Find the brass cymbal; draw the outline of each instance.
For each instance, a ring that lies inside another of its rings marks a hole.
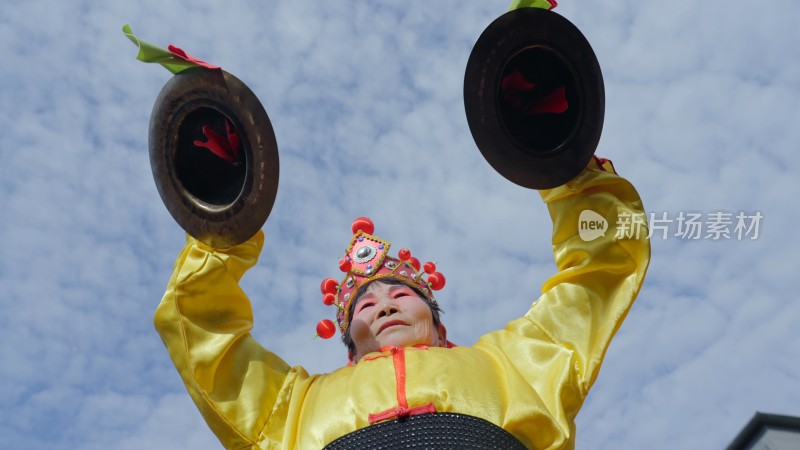
[[[255,95],[244,83],[225,71],[194,68],[176,74],[164,86],[158,96],[151,115],[149,135],[149,147],[151,167],[159,193],[168,210],[181,227],[198,240],[217,248],[229,247],[248,240],[263,226],[272,208],[277,192],[279,173],[278,150],[273,128],[265,110]]]
[[[589,43],[577,27],[557,13],[539,8],[520,8],[504,14],[489,25],[475,44],[467,64],[464,86],[465,109],[470,130],[479,149],[489,164],[504,177],[519,185],[534,189],[554,188],[570,180],[584,168],[594,153],[602,131],[605,103],[603,79],[599,64]]]

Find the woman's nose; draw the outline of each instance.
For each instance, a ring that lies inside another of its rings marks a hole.
[[[382,305],[382,307],[378,309],[377,314],[377,318],[379,318],[392,315],[400,311],[393,303],[387,302]]]

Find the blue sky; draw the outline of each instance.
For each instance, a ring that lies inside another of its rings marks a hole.
[[[147,151],[148,120],[155,98],[170,74],[160,67],[135,61],[136,49],[119,31],[128,22],[139,37],[165,47],[171,43],[238,76],[254,90],[269,113],[280,147],[281,175],[277,202],[264,229],[267,235],[263,258],[242,282],[253,302],[256,338],[291,363],[319,373],[335,370],[347,356],[340,342],[313,340],[315,322],[333,313],[320,302],[319,281],[339,274],[335,263],[348,242],[352,218],[365,215],[375,220],[376,234],[437,263],[449,282],[439,296],[450,339],[465,345],[525,312],[554,268],[549,247],[550,222],[537,194],[506,181],[483,161],[468,131],[462,97],[464,68],[472,46],[484,28],[507,8],[507,2],[408,1],[274,2],[86,2],[6,1],[0,11],[2,78],[0,82],[0,240],[0,359],[0,440],[13,449],[214,449],[220,446],[192,405],[151,323],[184,235],[162,205],[151,176]],[[635,183],[649,211],[675,218],[681,212],[762,214],[758,239],[654,239],[651,269],[640,297],[612,345],[598,380],[578,418],[578,448],[718,448],[726,446],[756,411],[800,416],[800,312],[796,281],[800,266],[797,147],[800,142],[800,4],[795,1],[583,2],[563,0],[556,10],[576,24],[594,45],[606,82],[606,121],[597,154],[613,159],[619,172]]]

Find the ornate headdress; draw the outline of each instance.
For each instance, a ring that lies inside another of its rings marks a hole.
[[[344,335],[348,329],[351,317],[349,317],[350,307],[362,287],[375,280],[389,278],[399,281],[419,291],[429,301],[436,303],[432,291],[442,289],[445,284],[445,277],[437,271],[434,263],[430,262],[421,265],[418,259],[412,256],[408,249],[400,249],[396,258],[389,256],[390,243],[372,235],[375,226],[369,218],[361,217],[355,220],[352,225],[353,236],[343,258],[339,261],[339,269],[346,274],[342,281],[338,282],[333,278],[326,278],[321,284],[324,304],[337,306],[336,317],[340,332]],[[317,335],[326,339],[332,337],[335,332],[335,326],[331,320],[326,319],[319,322],[317,326]]]

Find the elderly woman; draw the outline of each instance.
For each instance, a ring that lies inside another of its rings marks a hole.
[[[156,313],[155,323],[185,384],[209,426],[227,449],[297,449],[346,448],[410,448],[519,448],[558,449],[575,447],[575,418],[598,372],[608,345],[638,293],[650,258],[646,231],[629,236],[616,232],[617,217],[643,219],[642,201],[630,183],[616,174],[610,162],[594,159],[580,175],[563,186],[539,192],[548,206],[553,223],[552,243],[558,272],[543,285],[542,294],[521,317],[508,323],[504,329],[488,333],[471,346],[450,346],[430,287],[441,287],[443,279],[424,280],[407,255],[389,256],[389,244],[361,228],[353,238],[342,262],[343,281],[322,283],[327,302],[337,308],[337,320],[353,363],[328,374],[310,375],[300,367],[289,367],[281,358],[260,346],[251,336],[252,315],[249,301],[237,284],[244,272],[256,263],[264,238],[260,232],[245,244],[218,250],[190,238],[179,256],[166,293]],[[579,235],[579,214],[588,209],[604,217],[610,225],[604,234],[585,240]],[[366,241],[372,249],[360,250]]]

